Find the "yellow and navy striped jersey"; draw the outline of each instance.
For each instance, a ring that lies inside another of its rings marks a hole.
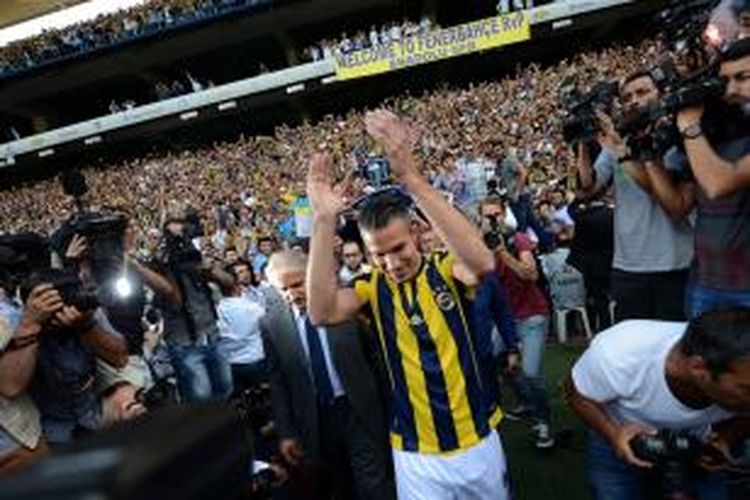
[[[488,395],[480,373],[479,360],[472,341],[469,315],[472,290],[453,279],[452,270],[456,258],[451,254],[438,254],[424,258],[420,272],[411,282],[396,284],[377,269],[355,280],[354,287],[359,299],[369,305],[387,365],[393,392],[391,423],[391,440],[393,448],[424,453],[445,453],[468,448],[478,443],[500,422],[501,414],[493,395]]]

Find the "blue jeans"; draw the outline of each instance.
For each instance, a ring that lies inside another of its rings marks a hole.
[[[549,323],[549,315],[535,315],[517,322],[517,336],[519,340],[522,356],[522,373],[510,378],[509,384],[516,393],[523,405],[529,407],[535,420],[539,421],[548,422],[550,418],[550,412],[544,378],[542,371],[542,363]]]
[[[661,478],[658,469],[640,469],[630,465],[619,458],[609,444],[600,436],[594,432],[589,431],[587,466],[589,482],[594,500],[645,500],[650,498],[659,499],[662,486]],[[728,500],[728,494],[726,486],[719,475],[703,473],[689,470],[690,478],[687,482],[688,487],[694,491],[690,492],[699,500]]]
[[[227,399],[231,393],[233,388],[231,369],[229,363],[218,351],[216,344],[200,345],[170,346],[169,350],[178,385],[180,395],[183,402],[195,402],[212,400],[216,399],[223,400]]]
[[[686,297],[686,315],[690,318],[696,317],[706,312],[723,308],[743,306],[750,307],[750,290],[736,291],[730,291],[711,288],[700,285],[696,283],[689,283]],[[747,270],[738,270],[738,272],[747,272]]]

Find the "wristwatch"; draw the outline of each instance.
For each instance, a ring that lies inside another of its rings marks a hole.
[[[692,140],[702,136],[703,132],[700,122],[696,122],[681,130],[680,129],[680,133],[683,138],[687,140]]]

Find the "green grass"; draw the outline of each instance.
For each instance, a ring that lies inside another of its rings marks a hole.
[[[547,346],[544,361],[544,365],[554,424],[557,429],[566,429],[570,431],[570,439],[551,450],[540,451],[534,448],[530,435],[530,427],[528,423],[505,420],[500,430],[507,457],[516,500],[589,500],[590,496],[587,488],[585,466],[585,428],[567,406],[562,395],[562,382],[566,377],[573,362],[584,349],[583,345],[560,345],[555,343]],[[503,391],[504,400],[509,402],[504,407],[510,407],[511,400],[508,389]]]

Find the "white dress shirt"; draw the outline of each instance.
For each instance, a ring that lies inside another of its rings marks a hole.
[[[219,350],[226,357],[230,364],[246,364],[258,362],[265,358],[259,322],[265,311],[261,305],[254,301],[249,300],[246,296],[222,298],[217,307],[219,338]]]

